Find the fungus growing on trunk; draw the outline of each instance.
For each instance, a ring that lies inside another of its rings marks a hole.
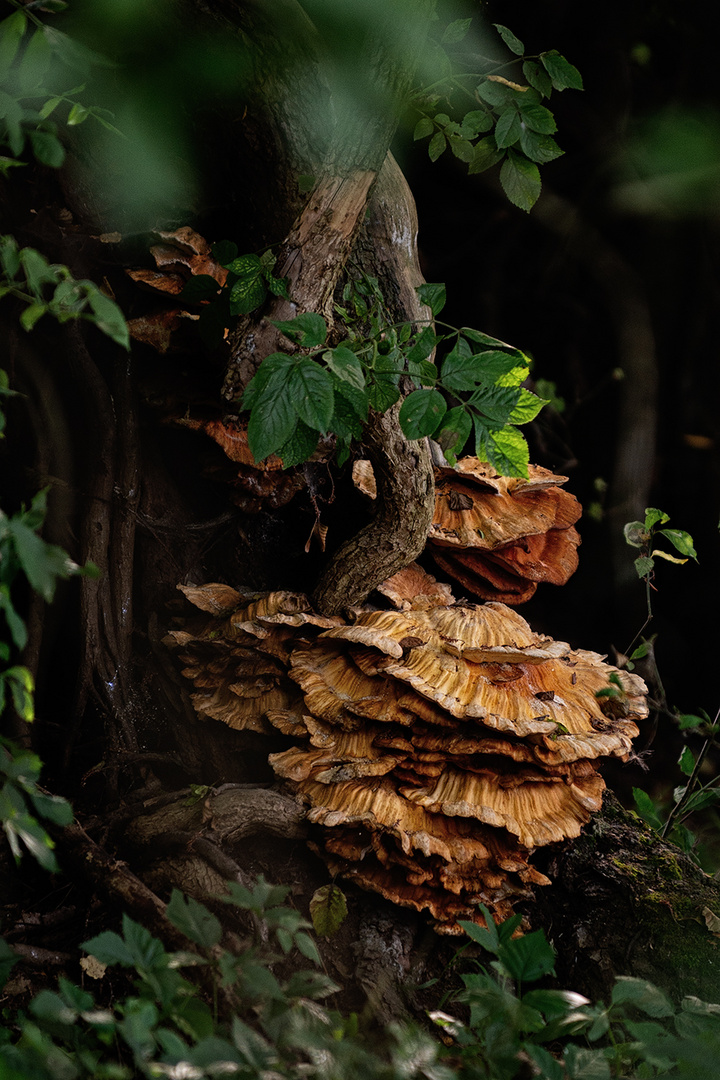
[[[515,903],[548,879],[529,863],[534,849],[574,837],[600,806],[604,784],[596,766],[603,757],[626,759],[638,730],[634,721],[647,715],[642,679],[607,665],[602,657],[533,632],[519,614],[501,603],[455,603],[425,573],[411,567],[380,588],[399,608],[356,610],[352,622],[314,616],[305,597],[279,592],[229,611],[235,597],[219,585],[182,589],[192,603],[215,615],[198,630],[174,631],[170,636],[186,663],[185,674],[195,682],[194,703],[200,714],[254,730],[276,729],[297,739],[297,745],[269,756],[273,769],[307,806],[308,820],[319,827],[314,843],[333,869],[399,903],[428,911],[441,932],[458,933],[458,918],[482,920],[477,904],[483,903],[499,918],[506,918]],[[606,715],[599,695],[613,673],[622,687],[622,717]],[[419,588],[417,606],[411,600],[412,582]]]
[[[459,460],[456,468],[436,469],[436,496],[435,513],[426,549],[438,566],[474,596],[515,605],[526,601],[535,593],[538,583],[564,584],[577,568],[580,537],[574,526],[582,511],[575,497],[561,488],[567,477],[558,476],[539,466],[529,465],[529,479],[500,477],[491,466],[470,456]]]

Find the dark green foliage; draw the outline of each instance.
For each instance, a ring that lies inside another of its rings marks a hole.
[[[542,102],[550,98],[552,90],[583,89],[582,79],[577,69],[554,49],[534,57],[526,57],[524,44],[505,26],[494,24],[501,41],[512,56],[506,61],[491,62],[468,42],[471,19],[452,22],[441,36],[441,47],[447,50],[446,77],[416,92],[413,104],[421,115],[414,128],[415,140],[429,138],[428,154],[434,162],[448,149],[459,160],[467,165],[470,174],[479,173],[501,162],[500,181],[508,200],[528,212],[538,199],[542,186],[538,165],[545,165],[564,153],[552,137],[557,129],[553,112]],[[462,51],[455,49],[462,42]]]

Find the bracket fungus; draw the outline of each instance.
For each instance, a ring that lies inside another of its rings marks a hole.
[[[601,656],[533,632],[521,615],[502,603],[457,603],[420,568],[411,567],[380,587],[396,608],[355,610],[350,621],[314,615],[305,596],[276,592],[249,602],[226,586],[185,587],[182,592],[207,615],[199,627],[173,631],[168,637],[186,663],[185,674],[196,684],[193,699],[198,714],[251,730],[278,730],[296,739],[292,747],[270,755],[271,767],[307,807],[307,819],[318,827],[313,843],[334,870],[400,904],[428,912],[441,932],[458,933],[458,919],[482,920],[480,902],[501,919],[548,878],[530,862],[535,849],[576,836],[600,806],[604,784],[597,765],[603,757],[627,758],[638,729],[634,721],[647,715],[643,680],[606,664]],[[621,707],[608,716],[603,695],[613,673],[622,686]],[[413,607],[412,584],[419,590]]]

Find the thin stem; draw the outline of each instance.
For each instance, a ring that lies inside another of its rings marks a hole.
[[[714,736],[710,735],[706,740],[700,752],[682,797],[671,810],[660,834],[663,839],[667,836],[675,820],[680,818],[682,811],[687,805],[694,791],[700,771],[709,750],[714,741]],[[720,717],[720,706],[715,715],[713,725],[717,724]]]

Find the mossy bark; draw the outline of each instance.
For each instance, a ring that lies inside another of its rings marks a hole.
[[[596,816],[581,837],[555,853],[548,868],[554,886],[539,890],[531,917],[535,926],[542,926],[558,952],[558,977],[564,986],[581,991],[593,1000],[608,997],[616,975],[629,975],[649,979],[676,1000],[691,994],[713,1002],[720,1002],[720,937],[707,928],[706,911],[720,916],[720,882],[707,875],[675,846],[664,841],[634,814],[623,809],[611,793],[607,793],[602,813]]]

